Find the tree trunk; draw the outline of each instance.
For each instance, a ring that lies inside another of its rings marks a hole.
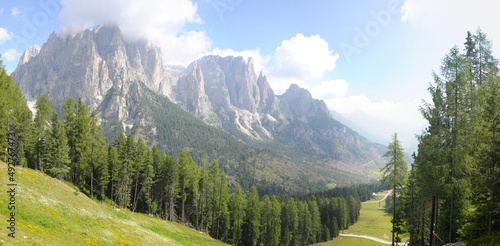
[[[392,246],[394,246],[395,240],[395,227],[396,219],[395,215],[396,203],[396,187],[394,186],[393,203],[393,214],[392,237]]]
[[[425,200],[422,206],[422,212],[423,210],[422,216],[421,233],[421,245],[426,245],[424,244],[425,240],[424,234],[425,228],[425,212],[426,202]]]
[[[174,221],[175,219],[174,207],[175,189],[175,183],[172,183],[170,187],[170,200],[169,205],[170,221]]]
[[[133,203],[133,207],[132,212],[135,212],[136,206],[137,196],[138,180],[139,176],[139,172],[137,172],[136,176],[135,185],[134,198]]]
[[[186,198],[184,187],[182,190],[182,196],[181,211],[181,219],[182,223],[185,223],[185,217],[184,213],[185,203],[185,198]]]
[[[221,175],[220,189],[219,196],[219,206],[217,214],[218,214],[217,217],[217,239],[219,239],[219,231],[220,215],[222,201],[221,200],[222,196],[223,176]]]
[[[92,164],[91,165],[91,180],[90,178],[91,187],[90,194],[90,198],[93,198],[93,178],[94,168]]]
[[[148,214],[151,215],[151,199],[152,201],[151,196],[151,187],[148,187]]]
[[[452,230],[453,222],[453,216],[454,198],[454,194],[455,190],[453,188],[452,191],[450,204],[450,208],[449,223],[449,242],[451,243],[455,241],[453,237],[453,228]]]
[[[170,220],[169,206],[167,206],[167,202],[168,204],[170,199],[170,195],[169,193],[170,187],[167,185],[165,188],[165,192],[167,193],[165,201],[164,209],[165,211],[165,218],[167,221]]]
[[[214,231],[215,229],[214,225],[215,219],[215,213],[216,201],[215,196],[216,198],[216,177],[214,177],[214,187],[213,191],[212,208],[212,233],[210,234],[214,235]]]

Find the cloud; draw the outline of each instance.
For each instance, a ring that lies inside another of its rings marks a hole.
[[[268,81],[275,94],[280,95],[284,93],[290,86],[292,84],[296,84],[300,87],[302,88],[309,89],[309,87],[306,83],[305,81],[295,78],[285,78],[270,76],[268,76]]]
[[[401,9],[401,20],[402,22],[406,22],[414,19],[415,17],[415,9],[414,2],[412,1],[406,1],[403,5]]]
[[[11,39],[12,35],[12,33],[9,33],[8,30],[0,27],[0,44],[2,44],[6,42],[6,41]]]
[[[2,7],[0,10],[0,17],[3,16],[4,10]]]
[[[223,50],[219,48],[216,48],[211,51],[204,54],[203,55],[203,56],[208,55],[218,55],[222,57],[231,56],[232,56],[236,57],[241,56],[246,60],[250,57],[252,58],[254,66],[254,69],[257,74],[261,71],[265,71],[266,70],[265,65],[271,60],[271,56],[265,56],[261,53],[260,48],[258,48],[254,50],[249,50],[235,51],[231,49],[225,49]]]
[[[311,89],[311,94],[316,98],[322,99],[335,98],[343,96],[347,93],[348,89],[348,84],[345,80],[341,79],[336,79],[338,80],[326,81],[322,82],[320,85],[316,86]]]
[[[171,64],[178,64],[186,66],[191,62],[210,49],[211,45],[211,41],[206,35],[205,31],[184,30],[186,24],[193,23],[203,23],[197,13],[197,5],[189,0],[166,0],[162,1],[150,0],[111,0],[107,1],[97,0],[80,1],[78,0],[62,0],[62,8],[59,16],[65,25],[73,32],[100,24],[117,24],[120,28],[125,38],[132,41],[143,38],[157,42],[162,49],[164,62]]]
[[[275,77],[286,78],[306,79],[315,78],[321,78],[325,71],[332,71],[335,67],[336,62],[339,56],[338,54],[333,54],[333,52],[329,50],[328,43],[318,35],[314,35],[309,37],[304,36],[301,32],[289,40],[282,41],[280,46],[276,49],[274,57],[276,64],[270,71]]]
[[[6,59],[8,61],[13,61],[17,59],[21,54],[22,53],[18,53],[15,49],[11,49],[7,50],[4,54],[3,52],[2,57]]]
[[[494,56],[500,56],[500,32],[498,32],[498,24],[500,21],[500,16],[497,12],[498,6],[498,1],[482,0],[476,0],[472,5],[470,1],[460,0],[443,0],[439,1],[427,0],[406,0],[401,9],[401,21],[409,24],[413,24],[415,28],[421,30],[422,35],[426,35],[430,38],[439,37],[440,42],[435,42],[435,45],[442,44],[441,50],[434,52],[438,54],[442,57],[443,53],[448,51],[454,44],[461,45],[465,42],[466,32],[470,31],[474,33],[479,26],[493,43]]]
[[[324,100],[326,105],[331,109],[343,114],[351,114],[357,112],[361,112],[374,117],[399,122],[403,122],[406,124],[414,124],[418,126],[422,125],[424,122],[419,112],[419,106],[421,101],[417,99],[413,99],[405,101],[399,101],[380,99],[382,100],[373,100],[365,94],[353,95],[348,95],[349,84],[344,80],[338,78],[337,80],[325,81],[315,86],[310,89],[311,94],[315,98]]]
[[[14,16],[14,17],[19,15],[20,14],[20,10],[19,9],[14,7],[14,8],[11,9],[11,15]],[[3,15],[3,12],[2,13]]]

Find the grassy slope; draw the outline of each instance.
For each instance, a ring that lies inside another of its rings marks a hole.
[[[337,237],[330,241],[321,243],[315,244],[315,246],[333,246],[337,245],[342,246],[355,246],[359,245],[368,246],[386,246],[386,244],[385,244],[367,239],[362,238],[348,237]]]
[[[351,226],[342,233],[349,234],[372,236],[387,241],[392,241],[392,232],[391,234],[392,225],[390,221],[393,216],[385,213],[383,206],[386,201],[382,201],[379,208],[379,203],[362,203],[362,206],[358,222]],[[317,244],[322,246],[331,245],[385,245],[377,242],[360,238],[352,238],[338,237],[330,241],[323,244]],[[377,197],[370,200],[371,201],[377,201],[383,198],[388,191],[377,194]],[[401,235],[403,243],[409,238],[409,233]],[[373,244],[364,244],[368,241]]]
[[[114,210],[112,206],[95,201],[80,193],[72,186],[41,173],[41,172],[25,168],[17,168],[15,176],[17,180],[16,209],[16,239],[7,236],[7,216],[10,212],[7,207],[8,194],[2,191],[0,195],[0,240],[0,245],[226,245],[216,240],[176,223],[167,222],[141,214],[122,210],[118,211]],[[0,162],[0,186],[2,190],[7,190],[7,168],[5,163]]]

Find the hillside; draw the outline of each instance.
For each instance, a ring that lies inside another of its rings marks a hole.
[[[69,184],[50,177],[38,171],[26,168],[17,167],[15,176],[17,185],[16,190],[16,239],[8,237],[6,229],[2,229],[0,245],[226,245],[204,234],[195,231],[179,224],[150,217],[144,214],[121,210],[113,210],[112,206],[106,203],[101,203],[91,199],[77,191],[78,189]],[[6,228],[8,219],[7,215],[11,212],[7,207],[8,194],[3,191],[0,197],[1,202],[0,211],[0,219]],[[0,186],[7,187],[7,165],[0,161]]]

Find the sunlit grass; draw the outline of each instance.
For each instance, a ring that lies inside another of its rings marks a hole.
[[[392,235],[391,231],[392,227],[391,220],[392,216],[386,212],[384,207],[385,201],[380,202],[380,207],[378,201],[386,195],[388,191],[384,191],[376,195],[376,197],[371,199],[370,202],[375,201],[374,203],[362,203],[359,220],[355,224],[350,226],[348,229],[340,233],[348,234],[363,235],[375,237],[387,241],[392,241]],[[339,237],[323,244],[316,244],[319,245],[384,245],[384,244],[370,240],[361,238],[345,237]],[[403,243],[409,238],[409,234],[408,233],[400,235],[402,238]]]
[[[345,246],[353,246],[357,245],[370,246],[379,246],[386,245],[379,242],[373,241],[368,239],[351,237],[337,237],[330,241],[317,244],[314,245],[317,246],[334,246],[338,245]]]
[[[391,221],[392,215],[386,213],[384,208],[385,200],[379,203],[362,203],[361,213],[357,223],[353,225],[347,230],[344,231],[345,234],[351,234],[372,236],[381,239],[388,241],[392,241],[392,225]],[[377,194],[376,198],[369,201],[377,201],[383,198],[388,191],[387,191]],[[403,243],[409,237],[409,233],[401,235]]]
[[[16,238],[7,237],[7,230],[2,229],[0,237],[4,242],[0,241],[0,245],[225,245],[202,233],[197,232],[181,225],[150,217],[144,214],[121,210],[116,212],[109,204],[97,202],[78,192],[75,193],[76,188],[65,182],[60,181],[34,170],[23,168],[16,168]],[[7,221],[10,211],[7,207],[7,193],[3,191],[0,195],[0,219],[3,228],[7,226]],[[0,161],[0,186],[6,188],[7,184],[6,164]]]

